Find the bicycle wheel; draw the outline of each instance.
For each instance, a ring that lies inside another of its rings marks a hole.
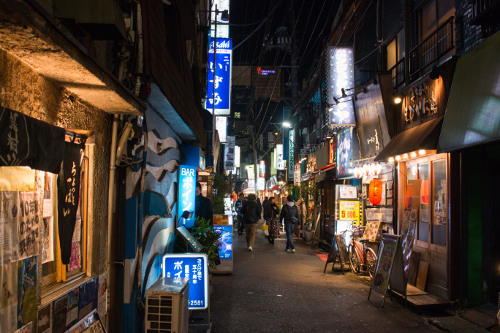
[[[360,271],[360,266],[358,258],[356,251],[353,246],[350,246],[349,256],[350,264],[351,271],[355,274],[358,274]]]
[[[368,247],[365,251],[366,265],[367,271],[369,275],[369,276],[373,278],[373,275],[374,273],[377,260],[377,256],[373,249],[369,248]]]

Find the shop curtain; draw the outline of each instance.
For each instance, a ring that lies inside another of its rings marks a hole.
[[[76,221],[76,214],[79,203],[80,189],[81,164],[85,146],[86,137],[71,133],[67,133],[67,139],[65,142],[65,152],[61,169],[58,179],[58,230],[59,242],[61,253],[61,262],[66,265],[69,264],[71,253],[72,238]]]

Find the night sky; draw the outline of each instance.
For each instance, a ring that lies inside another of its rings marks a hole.
[[[325,44],[325,39],[329,35],[339,0],[255,0],[249,1],[231,0],[230,5],[230,36],[233,40],[234,56],[233,65],[273,65],[277,66],[290,64],[290,56],[285,52],[263,52],[262,45],[265,33],[273,36],[277,27],[286,26],[290,32],[295,28],[296,42],[298,48],[299,68],[299,83],[311,69],[314,59],[318,58]],[[237,46],[254,31],[256,31],[243,45]],[[293,5],[293,14],[296,20],[294,25],[290,9]],[[272,11],[272,15],[268,14]],[[260,25],[265,20],[264,24]]]

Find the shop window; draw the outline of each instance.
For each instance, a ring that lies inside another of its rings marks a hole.
[[[426,243],[442,246],[446,246],[448,215],[447,211],[448,203],[447,180],[447,160],[443,159],[444,153],[430,158],[426,158],[406,163],[407,193],[411,187],[417,184],[417,189],[414,193],[415,197],[419,192],[419,201],[417,206],[419,207],[417,229],[417,240]],[[405,208],[410,208],[410,202],[408,202],[408,196],[412,194],[406,194]]]
[[[446,233],[448,216],[447,215],[447,188],[446,165],[446,160],[438,160],[432,162],[433,168],[433,180],[432,184],[433,188],[433,205],[432,234],[432,243],[437,245],[446,246]]]
[[[59,234],[57,216],[57,175],[48,173],[44,173],[44,219],[42,234],[43,240],[41,249],[40,249],[42,261],[42,297],[47,297],[54,293],[64,286],[64,282],[69,281],[73,281],[78,278],[84,276],[87,266],[86,253],[88,222],[88,194],[89,176],[93,167],[93,150],[94,146],[91,139],[88,139],[83,154],[81,161],[80,182],[80,193],[75,226],[72,240],[70,261],[68,265],[63,265],[61,259],[61,253],[58,236]]]
[[[418,177],[421,181],[420,200],[420,216],[418,226],[418,240],[425,241],[425,242],[429,241],[429,227],[430,219],[429,196],[429,163],[423,163],[418,165]]]

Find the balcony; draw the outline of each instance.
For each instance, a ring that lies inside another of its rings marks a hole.
[[[397,89],[404,85],[406,81],[410,82],[417,79],[426,73],[427,69],[442,57],[455,48],[455,44],[453,26],[454,17],[451,17],[439,27],[429,36],[421,42],[409,52],[409,77],[406,77],[405,73],[405,69],[407,58],[403,58],[396,63],[393,67],[389,69],[392,75],[393,85],[394,89]]]
[[[436,29],[436,31],[426,38],[410,51],[409,58],[410,63],[409,66],[409,71],[410,81],[413,81],[422,75],[424,70],[429,66],[433,64],[441,57],[455,48],[454,38],[453,23],[454,17],[450,17],[446,22]]]
[[[500,0],[472,0],[472,17],[471,24],[478,25],[495,25],[498,21],[498,16],[500,13]]]

